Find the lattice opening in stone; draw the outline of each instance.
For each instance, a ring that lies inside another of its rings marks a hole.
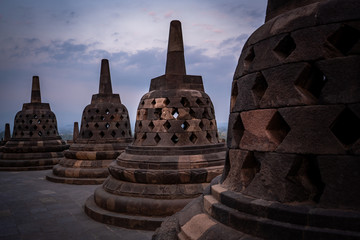
[[[263,96],[265,92],[268,87],[268,85],[265,78],[261,72],[259,72],[256,77],[255,82],[251,90],[253,94],[257,101],[260,101]]]
[[[28,130],[29,128],[28,124],[27,126],[26,124],[25,129]]]
[[[162,111],[162,109],[161,108],[157,108],[154,110],[154,114],[155,120],[157,120],[161,119]]]
[[[32,130],[31,132],[30,130],[29,135],[32,136],[33,134]]]
[[[36,122],[39,124],[41,124],[41,120],[40,119]]]
[[[153,130],[155,126],[151,120],[150,123],[148,125],[149,129],[152,130]]]
[[[204,104],[198,97],[196,101],[196,102],[199,106],[203,106]]]
[[[108,123],[105,124],[106,129],[108,129],[110,126],[110,124]]]
[[[120,116],[120,120],[123,120],[124,117],[121,115]]]
[[[350,109],[346,108],[339,114],[339,115],[335,120],[330,127],[330,128],[332,132],[343,145],[350,145],[356,142],[360,137],[360,120]]]
[[[165,105],[166,107],[170,102],[170,101],[167,97],[163,102]]]
[[[31,120],[29,120],[29,124],[32,124],[34,122]]]
[[[37,119],[38,117],[35,113],[33,117],[35,119]]]
[[[112,114],[110,118],[112,120],[115,118]]]
[[[33,127],[34,130],[37,130],[37,126],[35,124]]]
[[[187,130],[189,127],[190,126],[188,122],[186,121],[181,124],[181,127],[183,130]]]
[[[208,132],[206,135],[207,140],[210,142],[212,142],[212,137]]]
[[[255,57],[254,49],[252,46],[248,51],[245,58],[244,59],[244,66],[245,68],[249,68],[250,64],[251,64]]]
[[[354,46],[360,39],[360,31],[351,27],[347,25],[345,25],[341,27],[330,36],[328,37],[328,41],[340,51],[343,55],[347,55],[347,54]]]
[[[142,140],[146,140],[147,136],[146,133],[144,133],[141,138]]]
[[[234,81],[232,87],[231,95],[230,110],[232,112],[235,105],[238,94],[238,86],[237,81]]]
[[[180,101],[181,104],[185,107],[190,107],[190,103],[186,97],[182,97]]]
[[[246,156],[244,161],[241,167],[240,174],[240,179],[239,179],[241,183],[241,191],[245,190],[246,188],[251,182],[254,178],[257,172],[258,173],[260,170],[260,163],[254,156],[253,152],[248,152],[250,153]]]
[[[42,132],[40,130],[38,133],[39,136],[42,136]]]
[[[92,122],[94,120],[94,116],[91,116],[90,119]]]
[[[126,121],[124,124],[125,128],[129,127],[128,126],[128,123]]]
[[[320,70],[313,66],[313,67],[310,68],[306,68],[300,75],[298,79],[294,82],[295,86],[299,88],[299,90],[312,94],[314,97],[319,98],[320,95],[323,88],[327,81],[327,78]]]
[[[189,140],[193,143],[195,144],[197,140],[197,136],[193,133],[189,136]]]
[[[45,131],[46,127],[44,124],[42,127]]]
[[[90,113],[91,111],[89,108],[87,112]]]
[[[211,119],[210,115],[208,111],[208,108],[204,108],[203,115],[202,113],[202,118],[209,119]]]
[[[199,122],[199,128],[200,126],[201,130],[205,130],[203,129],[204,127],[204,125],[202,121]]]
[[[102,130],[99,134],[102,138],[106,135],[105,134]]]
[[[193,110],[193,109],[190,108],[189,113],[192,118],[196,118],[196,114]]]
[[[290,127],[289,126],[278,112],[276,112],[273,116],[271,120],[269,122],[266,128],[266,130],[269,134],[270,140],[278,144],[280,144],[289,132],[290,131]]]
[[[163,125],[166,130],[169,130],[171,126],[170,122],[168,121],[166,121]]]
[[[116,132],[114,130],[111,132],[111,136],[114,137],[116,136]]]
[[[138,125],[139,129],[143,128],[142,127],[142,122],[140,121]]]
[[[151,103],[153,105],[155,105],[156,104],[156,100],[154,98]]]
[[[244,133],[244,126],[242,121],[240,115],[237,115],[237,116],[233,124],[232,128],[232,133],[233,139],[235,143],[236,146],[239,146],[241,139]],[[231,130],[231,129],[229,130],[230,132]]]
[[[177,135],[175,133],[171,138],[171,139],[174,144],[178,143],[179,139]]]
[[[126,133],[124,132],[126,131],[122,130],[121,135],[124,137]]]
[[[109,115],[110,112],[109,109],[106,109],[105,112],[106,115]]]
[[[21,136],[24,136],[24,132],[21,132]]]
[[[99,113],[99,109],[96,109],[96,113]]]
[[[296,45],[293,39],[290,35],[287,35],[281,39],[277,45],[273,50],[276,54],[278,56],[281,58],[286,58],[295,50],[296,46]]]
[[[97,128],[99,127],[98,123],[95,123],[94,127]]]
[[[104,116],[100,116],[101,121],[102,120],[105,120],[105,117]]]
[[[173,119],[174,117],[176,120],[179,114],[178,109],[176,108],[174,108],[172,112]]]
[[[85,127],[88,128],[89,128],[89,124],[86,124]]]
[[[141,102],[142,107],[143,105],[144,107],[145,102],[143,99]]]
[[[120,111],[116,108],[115,111],[116,112]]]
[[[159,143],[161,139],[159,135],[160,134],[156,134],[154,138],[154,140],[157,142],[155,143]]]

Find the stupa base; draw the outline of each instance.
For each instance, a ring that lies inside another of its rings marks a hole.
[[[194,201],[188,205],[180,212],[165,221],[155,234],[153,239],[159,240],[166,239],[167,233],[178,229],[177,237],[180,239],[207,239],[211,240],[228,239],[360,239],[360,233],[358,228],[358,224],[360,219],[360,212],[348,210],[319,208],[310,204],[306,205],[286,204],[249,197],[238,192],[229,191],[218,184],[211,186],[210,192]],[[167,226],[167,221],[176,222],[170,230]]]
[[[57,176],[52,173],[50,173],[46,175],[46,179],[49,181],[57,183],[61,183],[79,185],[96,185],[101,184],[107,179],[105,178],[79,178],[63,177]]]
[[[0,160],[0,171],[28,171],[35,170],[33,171],[39,170],[43,170],[52,169],[54,165],[55,165],[62,159],[60,158],[53,158],[51,159],[41,159],[21,160]]]
[[[94,195],[92,195],[85,201],[85,212],[88,216],[97,221],[100,222],[121,227],[133,229],[150,230],[154,230],[160,226],[163,221],[164,221],[165,217],[153,217],[134,215],[129,215],[116,212],[109,211],[105,209],[101,208],[96,204],[94,199]]]

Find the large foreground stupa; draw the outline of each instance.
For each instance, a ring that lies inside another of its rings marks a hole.
[[[110,75],[109,63],[107,59],[103,59],[101,63],[101,67],[99,89],[99,93],[92,96],[91,104],[87,105],[83,112],[79,136],[75,137],[69,149],[64,152],[65,157],[53,168],[53,172],[47,175],[46,178],[51,181],[56,182],[72,184],[101,184],[109,174],[107,167],[125,148],[132,141],[130,124],[128,112],[126,108],[121,102],[119,94],[113,94]],[[73,134],[77,135],[75,126]]]
[[[360,0],[268,0],[266,23],[253,33],[243,48],[233,80],[228,131],[228,153],[222,177],[213,182],[210,189],[203,196],[163,223],[162,228],[158,230],[153,239],[309,239],[360,239],[360,55]]]
[[[42,103],[41,98],[40,85],[38,76],[34,76],[32,82],[31,103],[24,103],[22,110],[17,113],[15,117],[12,138],[7,140],[6,144],[2,148],[0,154],[0,170],[18,171],[27,170],[39,170],[52,168],[63,156],[63,151],[69,147],[60,137],[57,128],[57,123],[55,115],[50,108],[49,103]],[[8,131],[7,135],[9,135],[9,128]]]
[[[205,93],[201,76],[186,75],[181,25],[180,21],[172,21],[170,27],[166,71],[165,75],[152,79],[149,92],[142,97],[138,106],[135,130],[135,140],[109,167],[110,175],[101,187],[97,188],[93,196],[89,197],[85,206],[86,213],[95,220],[124,227],[143,229],[156,229],[166,217],[180,210],[193,199],[199,196],[214,177],[222,173],[225,156],[225,145],[219,141],[213,105],[208,95]]]

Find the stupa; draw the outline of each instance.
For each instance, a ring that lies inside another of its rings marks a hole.
[[[158,227],[165,217],[177,212],[193,199],[199,196],[214,177],[222,173],[225,156],[225,144],[219,141],[214,110],[210,97],[205,93],[201,76],[186,75],[181,25],[180,21],[171,21],[170,29],[166,68],[165,75],[152,79],[150,86],[150,91],[141,98],[138,108],[135,129],[135,140],[109,167],[110,175],[101,187],[96,188],[94,195],[89,197],[85,205],[85,210],[88,215],[97,221],[129,228],[140,229],[154,229]]]
[[[38,76],[34,76],[32,82],[31,103],[24,103],[22,110],[16,114],[14,122],[13,135],[2,148],[0,155],[0,170],[16,171],[29,170],[39,170],[52,168],[63,156],[63,150],[67,149],[68,147],[59,135],[57,128],[57,123],[55,114],[51,111],[49,103],[42,103],[41,98],[39,78]],[[8,128],[8,136],[11,134]]]
[[[232,87],[228,133],[228,153],[222,178],[212,181],[211,187],[203,196],[163,223],[162,228],[158,230],[153,239],[318,239],[360,239],[360,194],[358,185],[360,178],[360,2],[356,0],[292,0],[288,1],[268,0],[266,23],[252,34],[243,48],[233,80]]]
[[[67,140],[67,144],[71,145],[71,144],[75,143],[77,138],[78,138],[79,134],[79,129],[78,122],[74,122],[73,131],[73,136],[72,140]]]
[[[73,184],[101,184],[109,174],[107,167],[125,148],[132,140],[131,131],[128,112],[126,107],[121,102],[119,94],[113,94],[110,75],[109,63],[107,59],[103,59],[101,63],[101,68],[99,89],[99,93],[92,96],[91,104],[87,105],[83,112],[79,136],[75,140],[68,150],[64,152],[65,157],[53,168],[53,172],[45,176],[49,180],[55,182]],[[76,135],[76,129],[73,134]]]
[[[7,123],[5,125],[4,135],[1,141],[0,142],[0,146],[1,146],[5,145],[8,140],[10,140],[11,136],[10,131],[10,125],[11,124]],[[1,148],[0,150],[1,152]]]

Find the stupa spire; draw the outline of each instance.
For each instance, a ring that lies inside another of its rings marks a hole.
[[[5,141],[9,141],[10,139],[10,125],[11,124],[7,123],[5,125],[5,131],[3,140]]]
[[[184,50],[182,34],[181,22],[177,20],[172,20],[170,26],[169,36],[168,43],[168,50],[167,55],[166,70],[165,74],[167,74],[186,75],[186,71],[184,54]]]
[[[102,94],[113,94],[112,90],[111,79],[110,74],[109,63],[107,59],[102,59],[101,66],[100,78],[99,89],[99,93]]]
[[[41,103],[41,95],[40,88],[39,77],[37,76],[33,76],[32,85],[31,102],[32,103]]]

